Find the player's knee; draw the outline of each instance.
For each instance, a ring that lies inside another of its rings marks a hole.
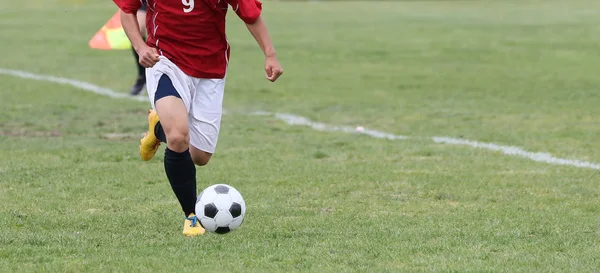
[[[167,144],[170,149],[177,152],[182,152],[188,149],[189,147],[189,134],[184,132],[171,132],[166,134],[167,140]]]

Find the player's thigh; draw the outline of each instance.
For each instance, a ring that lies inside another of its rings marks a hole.
[[[165,94],[159,94],[158,89],[160,83],[166,81],[170,82],[166,85],[174,88],[163,90],[170,95],[181,97],[186,108],[186,113],[189,112],[195,90],[194,79],[183,72],[173,63],[164,56],[159,56],[159,62],[152,67],[146,69],[146,74],[148,97],[153,107],[156,108],[155,103],[158,98],[165,96]],[[164,79],[165,75],[168,79]]]
[[[196,91],[190,107],[190,112],[188,117],[189,121],[190,135],[190,143],[194,150],[194,154],[200,157],[213,154],[215,152],[218,140],[222,115],[222,106],[224,93],[225,79],[198,79],[196,86]]]
[[[161,125],[164,131],[167,136],[175,134],[181,134],[185,136],[189,135],[187,112],[184,104],[182,100],[174,96],[167,96],[156,101],[155,105],[157,113],[159,117]]]
[[[188,114],[192,99],[191,92],[196,90],[193,87],[193,79],[184,73],[175,65],[167,59],[161,56],[159,62],[154,66],[146,70],[147,85],[148,95],[153,107],[157,112],[163,129],[167,137],[167,144],[171,149],[173,144],[176,144],[177,148],[183,148],[187,149],[189,142]]]
[[[175,87],[179,85],[172,82],[168,75],[162,74],[155,92],[155,100],[154,105],[160,120],[161,125],[167,137],[167,143],[178,144],[183,145],[189,143],[188,113],[184,102]]]

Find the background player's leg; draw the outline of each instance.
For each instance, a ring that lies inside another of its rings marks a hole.
[[[189,151],[189,130],[188,125],[187,110],[182,100],[177,92],[168,76],[163,75],[159,81],[155,97],[155,107],[167,140],[167,147],[165,151],[164,163],[165,171],[174,192],[186,216],[194,213],[197,194],[196,191],[196,170]]]
[[[139,62],[139,56],[133,48],[131,48],[134,57],[138,73],[135,81],[133,85],[130,90],[131,95],[137,95],[141,92],[146,81],[145,74],[145,69]]]
[[[139,56],[136,52],[132,47],[133,56],[134,56],[138,72],[136,80],[130,90],[130,95],[137,95],[141,92],[143,88],[146,83],[145,69],[139,62]],[[137,14],[138,23],[140,27],[140,31],[145,39],[146,35],[146,27],[145,22],[146,16],[146,12],[140,9]]]

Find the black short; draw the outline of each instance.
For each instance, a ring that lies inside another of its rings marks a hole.
[[[146,4],[144,4],[140,7],[139,11],[144,11],[145,13],[146,9]]]

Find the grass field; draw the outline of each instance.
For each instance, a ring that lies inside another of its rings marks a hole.
[[[228,30],[233,50],[225,102],[226,109],[218,149],[210,165],[198,169],[199,189],[217,183],[228,183],[241,191],[249,208],[242,228],[225,236],[210,234],[196,239],[181,236],[181,212],[163,171],[163,148],[150,163],[138,159],[138,138],[145,129],[148,103],[97,95],[70,86],[0,75],[0,220],[0,272],[507,272],[594,272],[600,268],[599,170],[541,163],[488,150],[432,142],[432,136],[446,136],[519,147],[568,159],[600,163],[600,1],[528,1],[264,2],[264,12],[286,74],[274,85],[264,79],[262,54],[240,20],[230,15]],[[89,39],[117,9],[110,1],[0,1],[1,68],[76,79],[125,93],[136,76],[130,51],[93,51],[86,46]],[[341,132],[320,132],[304,126],[291,126],[272,116],[245,115],[253,111],[291,113],[324,123],[368,128],[411,137],[407,140],[388,140]]]

